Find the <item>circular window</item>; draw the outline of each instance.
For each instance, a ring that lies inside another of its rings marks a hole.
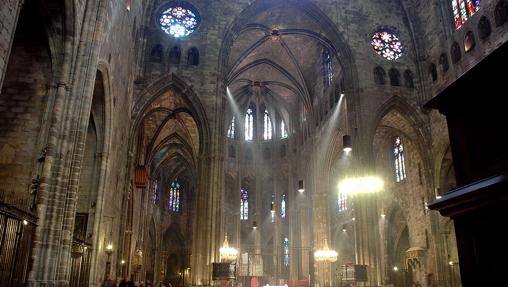
[[[395,60],[401,57],[403,53],[403,47],[401,42],[396,34],[391,31],[387,29],[383,29],[378,31],[373,34],[371,43],[373,47],[377,54],[383,57],[388,60]]]
[[[200,19],[199,14],[196,9],[189,4],[182,3],[172,5],[161,13],[159,21],[160,21],[160,28],[167,34],[177,38],[187,36],[191,34],[198,27],[200,23]]]

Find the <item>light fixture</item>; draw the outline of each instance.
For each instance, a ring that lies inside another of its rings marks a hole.
[[[227,239],[227,234],[225,234],[225,238],[223,244],[223,245],[219,250],[220,257],[221,261],[226,262],[231,262],[236,260],[238,255],[238,250],[234,248],[230,247]]]
[[[105,251],[105,252],[109,257],[113,252],[113,245],[114,244],[111,243],[107,244]]]
[[[359,194],[366,193],[373,193],[378,192],[382,190],[384,185],[383,181],[380,178],[371,176],[365,176],[367,177],[349,178],[345,179],[339,182],[339,190],[349,195]]]
[[[393,271],[397,272],[399,269],[397,266],[394,266],[393,269]]]
[[[334,250],[329,249],[326,239],[325,238],[324,248],[316,251],[314,254],[315,260],[318,262],[327,262],[331,263],[337,261],[338,257],[338,253]]]
[[[353,216],[352,221],[355,221],[355,217],[354,218]]]
[[[381,217],[384,219],[386,216],[384,213],[380,215],[382,216]]]
[[[342,231],[344,232],[342,233],[344,233],[348,232],[347,231],[346,227],[345,229],[344,227]]]
[[[28,221],[24,219],[22,222],[24,226],[25,224],[25,226],[28,225]]]
[[[280,39],[280,37],[279,30],[275,29],[271,31],[271,36],[270,36],[272,41],[276,41]]]
[[[344,135],[343,138],[343,148],[344,152],[348,153],[352,151],[352,140],[350,135]]]
[[[436,198],[436,200],[438,200],[442,198],[442,196],[441,195],[437,195]]]
[[[120,265],[124,265],[126,262],[126,261],[122,259],[120,263],[122,264]]]
[[[305,191],[304,186],[304,182],[303,180],[299,180],[298,183],[298,191],[299,193],[303,193]]]

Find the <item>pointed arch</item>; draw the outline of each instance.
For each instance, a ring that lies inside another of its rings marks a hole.
[[[186,105],[189,113],[197,124],[199,137],[199,155],[203,154],[211,147],[206,143],[210,142],[210,130],[205,110],[199,98],[194,91],[191,86],[171,72],[163,76],[156,80],[145,88],[140,94],[140,97],[133,107],[132,113],[133,123],[131,127],[131,134],[135,134],[143,120],[141,116],[152,102],[165,92],[169,90],[173,90],[182,98]],[[131,137],[129,145],[132,149],[134,145],[135,138]]]
[[[432,180],[433,176],[429,173],[432,169],[433,165],[431,161],[430,150],[427,148],[432,145],[430,141],[429,131],[425,122],[421,116],[419,111],[410,104],[403,97],[394,96],[379,108],[374,118],[370,127],[368,137],[372,148],[374,145],[374,140],[376,131],[381,125],[384,118],[391,113],[398,113],[403,119],[407,121],[407,125],[405,128],[401,128],[400,131],[405,132],[407,137],[415,144],[421,157],[423,164],[422,168],[423,168],[425,178]],[[431,181],[428,185],[432,186]]]
[[[340,33],[333,21],[314,4],[310,1],[306,0],[299,0],[297,1],[287,1],[287,5],[292,5],[296,7],[315,21],[319,26],[326,27],[327,35],[327,41],[325,44],[330,48],[330,52],[340,61],[340,65],[344,70],[345,83],[348,83],[347,92],[352,96],[351,105],[358,101],[358,80],[357,70],[350,47]],[[279,4],[278,1],[262,0],[254,1],[237,16],[227,28],[221,46],[219,60],[219,73],[222,77],[224,82],[228,82],[230,69],[229,58],[234,40],[239,36],[248,25],[250,20],[260,11],[267,10]],[[308,111],[312,110],[310,98],[302,99]]]

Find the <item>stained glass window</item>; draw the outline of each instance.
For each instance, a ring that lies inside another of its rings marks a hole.
[[[247,189],[243,188],[241,188],[240,193],[241,198],[240,207],[240,220],[248,220],[249,213],[248,206],[248,193]]]
[[[272,194],[272,199],[270,207],[271,218],[271,222],[274,223],[275,221],[275,196],[276,195]]]
[[[400,137],[397,137],[395,141],[394,148],[394,157],[395,171],[396,181],[399,182],[403,181],[406,177],[406,172],[404,154],[404,149]]]
[[[285,194],[282,195],[281,204],[281,211],[280,215],[282,219],[286,218],[286,199]]]
[[[154,205],[158,205],[159,201],[158,181],[156,179],[153,183],[152,190],[152,202]]]
[[[339,192],[338,197],[338,208],[339,212],[342,212],[348,210],[347,201],[347,193],[343,192]]]
[[[284,259],[283,257],[284,262],[284,266],[286,266],[286,268],[289,264],[289,240],[286,236],[283,241],[283,245]]]
[[[254,136],[254,110],[252,106],[247,110],[247,112],[245,116],[245,140],[249,141],[253,140]]]
[[[288,137],[288,134],[284,121],[281,121],[281,139],[284,139]]]
[[[227,137],[233,139],[235,138],[235,117],[233,117],[228,130]]]
[[[456,30],[458,29],[470,19],[473,16],[480,10],[480,0],[451,0],[452,4],[451,2],[453,12],[453,16]]]
[[[177,38],[187,36],[194,32],[200,23],[200,18],[198,13],[196,9],[189,4],[185,4],[180,6],[181,5],[172,6],[167,9],[161,13],[159,20],[160,24],[160,28],[167,34]]]
[[[371,44],[377,54],[383,57],[388,60],[396,60],[402,56],[403,52],[403,47],[401,42],[399,38],[393,31],[386,29],[381,29],[374,33]]]
[[[181,186],[179,182],[176,179],[172,182],[169,193],[169,197],[168,210],[175,212],[180,212],[181,208]]]
[[[266,140],[271,140],[272,138],[272,126],[268,110],[265,109],[264,114],[264,118],[263,122],[264,124],[263,139]]]
[[[324,87],[328,87],[331,85],[333,77],[333,67],[332,58],[329,50],[325,49],[322,56],[323,58],[323,73]]]

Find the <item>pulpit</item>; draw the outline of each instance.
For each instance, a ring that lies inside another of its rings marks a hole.
[[[427,103],[425,108],[436,109],[446,116],[457,183],[457,188],[444,194],[442,198],[428,206],[432,209],[437,210],[444,216],[450,217],[454,220],[460,265],[463,286],[507,286],[504,275],[508,267],[508,249],[506,248],[508,224],[508,75],[508,44],[505,43]]]

